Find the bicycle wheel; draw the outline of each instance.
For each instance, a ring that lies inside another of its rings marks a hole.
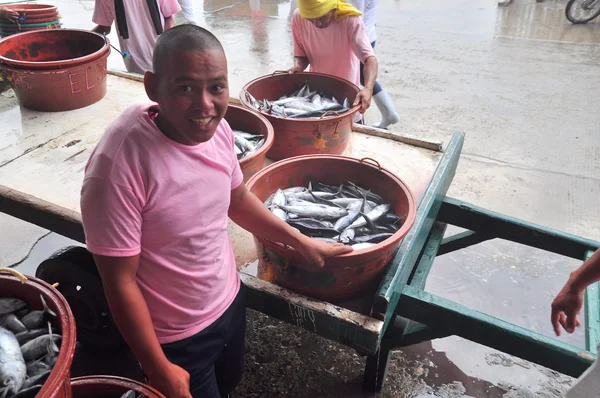
[[[565,13],[566,17],[571,23],[575,24],[579,24],[586,23],[592,20],[597,17],[600,13],[600,0],[570,0],[567,5],[565,9]]]

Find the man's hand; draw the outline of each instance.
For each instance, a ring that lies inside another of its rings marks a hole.
[[[190,374],[182,368],[170,362],[162,371],[149,375],[150,385],[158,390],[167,397],[172,398],[192,398],[190,391]]]
[[[15,11],[5,7],[0,7],[0,18],[5,19],[7,19],[11,21],[17,21],[19,17],[19,14]]]
[[[568,281],[567,283],[552,302],[551,306],[552,310],[551,315],[551,321],[557,336],[561,335],[560,326],[561,326],[569,333],[573,333],[576,327],[582,325],[577,316],[583,307],[584,295],[584,291],[573,289]]]
[[[297,65],[293,67],[289,69],[288,68],[288,73],[292,74],[302,72],[305,70],[300,66]]]
[[[307,237],[303,235],[295,249],[307,260],[309,264],[313,264],[323,268],[325,264],[325,259],[335,256],[351,252],[354,251],[352,247],[339,243],[331,244]]]
[[[353,104],[353,107],[357,105],[359,105],[362,107],[358,110],[363,115],[370,106],[372,97],[372,88],[364,87],[365,88],[361,89],[356,98]]]

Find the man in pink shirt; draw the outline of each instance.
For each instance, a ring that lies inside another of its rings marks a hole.
[[[175,26],[174,15],[182,9],[176,0],[95,0],[94,13],[92,19],[97,25],[92,31],[103,34],[110,33],[113,21],[116,21],[117,31],[121,53],[128,53],[123,57],[126,68],[129,72],[142,74],[152,70],[152,54],[154,46],[158,37],[163,31]]]
[[[131,106],[110,124],[91,155],[86,168],[81,194],[81,211],[87,246],[94,256],[115,323],[136,356],[151,384],[170,398],[207,398],[227,396],[241,379],[244,355],[245,303],[227,230],[228,216],[239,225],[256,235],[292,246],[311,263],[323,266],[324,258],[352,251],[345,246],[326,244],[303,235],[276,217],[246,188],[234,148],[233,132],[223,117],[228,107],[229,95],[225,54],[218,39],[201,27],[185,24],[173,28],[160,35],[154,51],[153,72],[146,72],[144,82],[147,94],[153,102]]]
[[[364,86],[356,97],[353,105],[361,105],[360,113],[364,113],[370,106],[374,86],[377,77],[378,63],[374,52],[370,44],[363,22],[360,17],[361,13],[351,5],[340,0],[298,0],[298,7],[292,18],[292,30],[294,42],[294,53],[295,65],[288,71],[292,73],[304,71],[310,64],[310,71],[333,75],[347,80],[360,87],[360,63],[364,63]]]

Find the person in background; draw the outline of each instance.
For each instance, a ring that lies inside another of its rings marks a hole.
[[[289,73],[303,72],[310,64],[310,72],[330,74],[349,81],[360,87],[360,63],[364,63],[364,86],[358,94],[352,106],[360,105],[359,111],[362,115],[370,106],[378,68],[378,62],[369,41],[363,22],[360,17],[361,12],[351,5],[340,0],[298,0],[298,9],[294,11],[292,19],[292,30],[294,46],[294,66],[289,69]]]
[[[188,22],[195,24],[197,24],[195,12],[193,6],[193,0],[178,0],[178,2],[181,7],[183,15]]]
[[[376,81],[373,88],[373,99],[382,116],[381,121],[373,126],[385,129],[390,125],[397,123],[400,119],[396,111],[393,103],[387,92],[383,90],[382,86]],[[374,49],[376,42],[376,27],[375,29],[376,18],[377,0],[348,0],[348,2],[354,5],[358,10],[362,12],[362,17],[367,33],[371,45]],[[361,62],[360,71],[360,82],[364,85],[364,66]]]
[[[569,278],[566,283],[551,304],[551,322],[557,336],[561,335],[561,327],[569,333],[573,333],[577,327],[581,325],[578,315],[583,307],[585,290],[590,284],[600,281],[600,248],[586,261],[577,269],[571,273]],[[598,359],[591,365],[577,380],[566,394],[566,398],[585,398],[598,396],[600,389],[600,366],[598,366]],[[600,347],[597,347],[599,355],[600,353]]]
[[[158,37],[162,32],[175,26],[174,15],[182,9],[176,0],[158,0],[154,1],[138,0],[96,0],[92,20],[98,25],[91,30],[101,34],[109,34],[114,20],[116,27],[121,51],[127,71],[140,74],[152,70],[152,61],[153,49]]]

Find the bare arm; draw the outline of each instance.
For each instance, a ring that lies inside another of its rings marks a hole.
[[[154,330],[149,310],[136,282],[136,275],[139,262],[139,255],[130,257],[110,257],[93,255],[102,279],[105,293],[113,318],[119,330],[138,360],[153,385],[168,396],[191,398],[189,391],[189,374],[184,370],[170,363],[164,354]]]
[[[364,113],[370,106],[373,92],[373,88],[375,84],[377,78],[378,72],[378,62],[376,56],[369,56],[364,63],[364,86],[359,93],[354,102],[352,106],[361,105],[359,112]]]
[[[556,334],[560,336],[560,325],[569,333],[575,331],[575,327],[581,325],[577,315],[582,309],[584,298],[584,294],[586,287],[595,282],[600,281],[600,250],[598,250],[577,269],[571,273],[569,279],[553,301],[552,305],[551,320]]]
[[[339,244],[328,244],[309,238],[287,224],[271,213],[255,195],[248,191],[244,183],[231,192],[231,201],[229,211],[229,217],[237,224],[248,231],[262,238],[286,244],[292,247],[303,255],[307,260],[316,265],[323,266],[325,258],[352,251],[352,248]]]
[[[92,31],[97,33],[104,34],[108,35],[111,31],[111,26],[96,25],[92,30]]]
[[[301,57],[295,56],[294,59],[294,65],[293,67],[289,69],[289,73],[293,73],[300,72],[304,71],[309,65],[309,61],[307,57]]]
[[[175,18],[172,16],[169,17],[164,19],[165,23],[164,31],[165,31],[175,26]]]

